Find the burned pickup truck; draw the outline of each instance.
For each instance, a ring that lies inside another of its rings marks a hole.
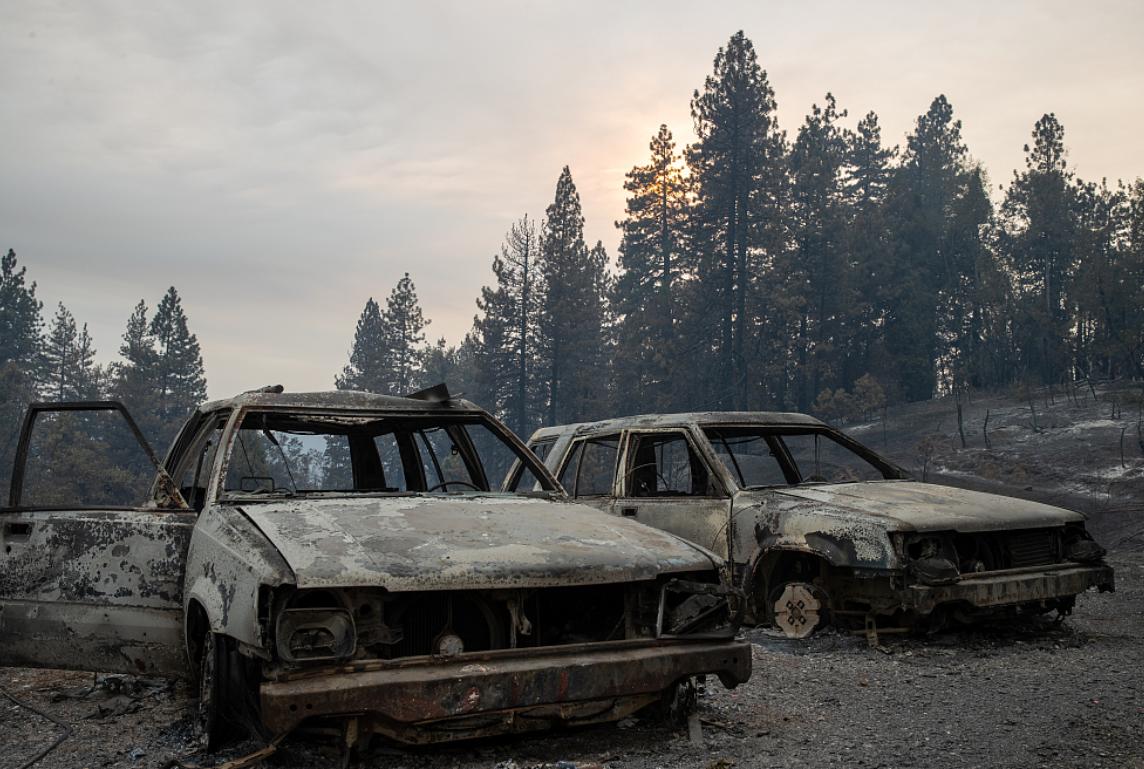
[[[553,478],[510,431],[484,411],[439,389],[405,398],[359,393],[282,394],[279,387],[202,405],[184,424],[164,462],[157,463],[127,411],[115,401],[34,405],[28,410],[18,448],[9,506],[0,510],[0,664],[187,676],[198,683],[200,731],[213,748],[236,722],[272,738],[311,718],[337,717],[352,734],[376,733],[401,742],[422,743],[619,719],[652,704],[678,701],[691,677],[713,673],[728,687],[748,680],[751,665],[749,645],[738,639],[715,555],[672,535],[568,502]],[[109,439],[108,419],[117,423],[153,461],[145,502],[127,505],[120,498],[131,472],[104,468],[93,478],[89,463],[123,450],[123,441]],[[498,481],[515,461],[526,492],[506,492]]]
[[[789,636],[804,637],[828,621],[865,628],[873,641],[879,624],[931,629],[951,620],[967,622],[1004,613],[1070,611],[1077,595],[1091,588],[1113,590],[1113,570],[1103,562],[1104,550],[1088,535],[1082,514],[1023,500],[910,481],[905,472],[846,435],[805,414],[752,412],[649,415],[539,429],[528,443],[576,500],[669,531],[721,554],[747,597],[747,621],[776,626]],[[509,485],[524,489],[534,482],[522,475]]]

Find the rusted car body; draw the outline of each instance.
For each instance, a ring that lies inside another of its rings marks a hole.
[[[1113,590],[1113,570],[1102,561],[1104,552],[1087,534],[1083,515],[1053,506],[909,480],[905,472],[842,433],[809,416],[792,413],[709,413],[640,416],[539,429],[528,443],[576,500],[680,535],[723,556],[734,581],[748,596],[747,621],[775,625],[790,636],[803,637],[830,618],[877,630],[877,622],[932,627],[949,619],[968,621],[1002,612],[1071,610],[1076,595],[1090,589]]]
[[[30,408],[21,440],[9,507],[0,510],[0,664],[189,676],[200,686],[199,727],[213,747],[236,719],[271,737],[314,717],[347,718],[355,734],[373,732],[404,742],[427,742],[618,719],[678,692],[680,682],[708,673],[732,687],[750,677],[750,647],[736,635],[717,556],[675,536],[568,502],[555,480],[510,431],[481,409],[438,390],[405,398],[357,393],[281,394],[278,388],[205,404],[189,418],[161,464],[143,505],[66,504],[53,497],[52,476],[30,479],[35,462],[76,444],[33,437],[61,414],[119,413],[142,439],[126,411],[116,403],[42,404]],[[528,480],[528,492],[502,492],[500,481],[514,461]]]

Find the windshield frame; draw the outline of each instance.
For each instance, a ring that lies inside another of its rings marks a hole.
[[[267,406],[251,406],[233,410],[229,416],[221,442],[223,450],[218,451],[214,460],[206,498],[213,503],[248,503],[262,501],[305,498],[424,496],[445,497],[460,494],[532,496],[559,493],[560,487],[545,466],[537,461],[517,436],[492,415],[481,410],[428,407],[422,410],[392,410]],[[462,493],[445,490],[439,493],[420,490],[389,491],[375,490],[325,490],[295,491],[287,489],[265,493],[249,493],[225,490],[225,481],[242,425],[249,416],[258,413],[317,419],[389,419],[400,421],[439,420],[448,424],[479,424],[503,442],[515,457],[514,464],[524,461],[542,485],[542,491],[506,491],[498,479],[487,477],[488,468],[469,438],[467,442],[479,465],[489,490],[464,488]]]
[[[906,471],[842,432],[824,424],[770,424],[745,422],[704,422],[696,426],[715,457],[720,471],[737,489],[744,490],[778,489],[816,485],[835,485],[844,481],[806,481],[781,437],[785,435],[820,435],[848,450],[883,474],[883,478],[858,482],[877,482],[885,480],[904,480],[910,477]],[[741,478],[724,462],[723,455],[716,448],[716,441],[707,431],[716,431],[730,429],[755,432],[766,439],[786,479],[786,484],[754,485],[744,485]]]

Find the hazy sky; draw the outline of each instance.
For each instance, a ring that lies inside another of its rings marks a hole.
[[[715,51],[739,28],[752,39],[777,95],[780,124],[792,138],[811,105],[830,90],[852,117],[876,110],[888,143],[899,143],[937,93],[950,97],[972,155],[985,164],[995,185],[1010,180],[1035,120],[1053,110],[1065,127],[1071,167],[1087,179],[1144,177],[1141,96],[1144,92],[1144,3],[1136,2],[654,2],[420,2],[306,3],[0,2],[0,248],[14,248],[36,282],[48,316],[60,299],[92,330],[101,361],[112,360],[131,307],[142,297],[153,307],[169,284],[177,285],[203,349],[212,397],[279,381],[291,390],[327,389],[345,362],[357,317],[368,295],[383,300],[405,270],[413,276],[433,336],[457,343],[471,323],[479,287],[490,279],[489,263],[511,221],[525,213],[542,217],[562,165],[569,164],[585,207],[587,237],[616,252],[625,171],[646,158],[648,138],[666,121],[682,145],[693,138],[688,99],[710,71]]]

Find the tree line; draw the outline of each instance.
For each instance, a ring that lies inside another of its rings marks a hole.
[[[526,214],[511,224],[491,263],[491,281],[480,289],[472,328],[458,344],[427,340],[428,325],[409,273],[400,278],[382,304],[369,297],[357,323],[346,367],[332,379],[335,387],[401,394],[442,381],[497,414],[524,436],[537,426],[634,413],[705,409],[807,410],[840,420],[868,414],[885,403],[913,401],[972,388],[1041,385],[1120,377],[1144,379],[1144,182],[1083,181],[1069,168],[1063,126],[1052,112],[1035,121],[1022,168],[992,196],[986,170],[972,160],[950,101],[940,94],[916,120],[902,147],[886,145],[874,111],[848,125],[849,114],[828,92],[791,136],[777,124],[775,93],[749,39],[739,31],[715,55],[713,69],[690,99],[696,142],[680,149],[665,124],[651,136],[648,158],[625,175],[627,198],[615,267],[601,242],[586,243],[581,201],[568,166],[559,173],[553,200],[539,220]],[[46,323],[35,287],[9,250],[0,277],[0,480],[6,480],[20,412],[29,400],[113,397],[125,402],[161,451],[185,414],[207,395],[201,352],[173,287],[151,312],[142,300],[129,316],[116,363],[97,365],[91,336],[62,304]]]
[[[189,328],[179,293],[171,286],[152,312],[141,299],[128,317],[116,361],[103,365],[96,362],[96,350],[86,324],[81,324],[62,302],[46,323],[42,303],[36,296],[37,284],[27,278],[27,268],[19,264],[15,251],[10,248],[0,260],[0,490],[7,490],[22,417],[27,404],[34,401],[63,401],[114,399],[124,402],[153,448],[162,453],[189,412],[206,398],[207,386],[199,342]],[[109,429],[102,420],[88,420],[95,430],[91,443],[81,446],[70,440],[60,418],[44,439],[55,453],[66,452],[74,459],[68,464],[80,478],[59,479],[60,484],[136,486],[152,473],[126,430]],[[109,452],[120,454],[131,478],[113,478],[112,464],[98,459]],[[44,447],[32,446],[33,453]]]
[[[749,39],[739,31],[715,55],[713,70],[690,100],[696,141],[680,150],[666,124],[652,136],[648,161],[628,171],[617,269],[611,274],[603,247],[584,244],[580,204],[568,167],[559,175],[555,199],[538,228],[527,216],[512,225],[492,265],[494,282],[482,289],[473,330],[451,355],[468,392],[526,434],[536,426],[621,414],[719,408],[814,411],[834,418],[858,417],[884,403],[922,400],[964,390],[1124,377],[1144,379],[1144,180],[1129,184],[1085,181],[1068,168],[1063,126],[1052,112],[1035,121],[1022,168],[992,197],[985,168],[972,160],[950,102],[940,94],[917,119],[903,146],[886,145],[876,113],[870,111],[848,127],[848,114],[828,92],[790,137],[777,123],[775,93]]]

